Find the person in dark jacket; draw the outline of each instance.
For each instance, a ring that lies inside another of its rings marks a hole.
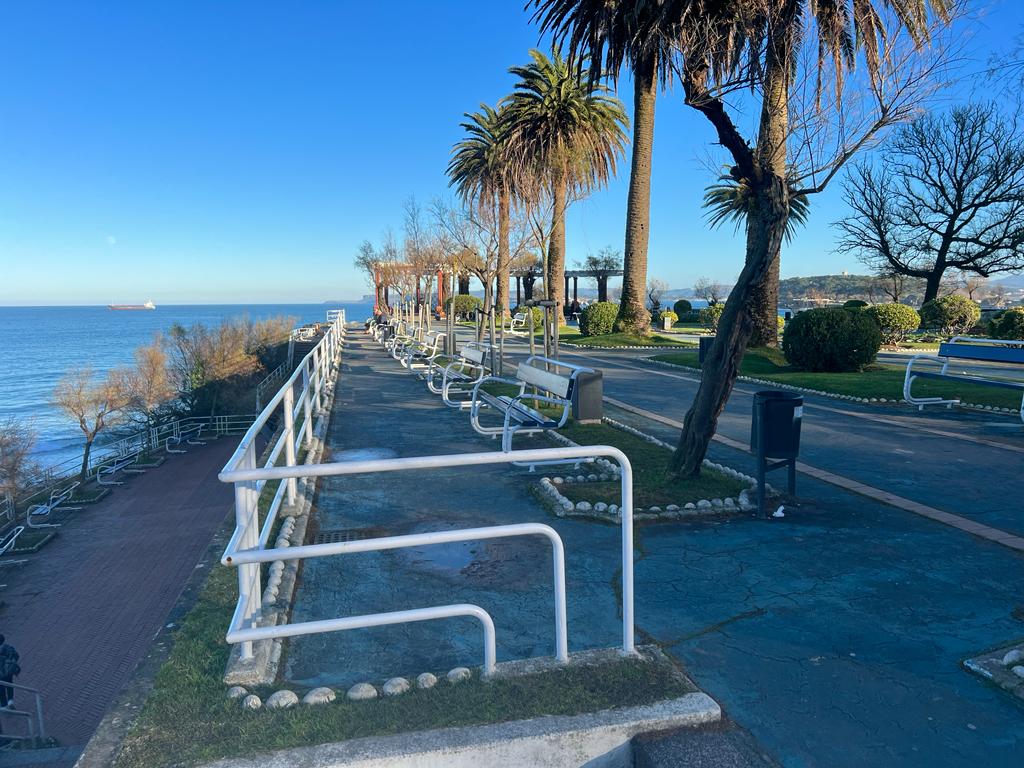
[[[15,648],[6,642],[6,638],[0,633],[0,708],[14,709],[14,689],[5,683],[12,683],[15,676],[20,674],[21,670],[19,664],[19,654]]]

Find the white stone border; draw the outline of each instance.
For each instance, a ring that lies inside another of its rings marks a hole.
[[[619,480],[621,476],[619,466],[607,459],[599,458],[594,461],[604,472],[550,477],[542,477],[539,482],[539,492],[542,498],[550,503],[558,517],[583,517],[611,523],[621,523],[621,511],[618,505],[599,502],[593,504],[585,501],[574,502],[558,491],[558,486],[567,484],[593,482],[606,482]],[[739,512],[749,512],[756,509],[756,504],[750,497],[751,491],[756,491],[757,483],[756,479],[730,467],[705,459],[701,465],[748,484],[749,488],[740,492],[737,497],[702,499],[696,502],[688,502],[683,505],[670,504],[663,509],[658,506],[634,508],[634,520],[668,520]],[[668,450],[675,450],[668,443],[631,426],[604,416],[601,422]],[[561,433],[550,431],[547,436],[554,441],[566,446],[575,447],[579,445]],[[770,495],[775,495],[777,491],[767,484],[766,489]]]
[[[871,405],[878,404],[909,404],[906,399],[878,398],[865,398],[826,391],[811,389],[778,382],[739,375],[736,380],[796,391],[802,393]],[[962,402],[958,406],[966,409],[989,412],[1008,413],[1019,413],[1017,409]],[[652,365],[678,369],[693,373],[700,374],[702,369],[680,364],[657,360],[649,357],[640,359]]]

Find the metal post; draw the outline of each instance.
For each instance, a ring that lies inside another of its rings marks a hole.
[[[535,325],[534,308],[531,306],[527,308],[528,316],[529,340],[530,354],[531,356],[535,355]]]
[[[292,383],[288,383],[285,388],[282,404],[284,411],[285,455],[287,466],[296,466],[296,461],[294,427],[294,392]],[[288,478],[287,483],[287,502],[290,506],[295,504],[296,496],[296,478]]]
[[[314,347],[313,353],[314,378],[313,382],[315,398],[315,408],[317,412],[322,411],[321,391],[323,379],[323,374],[318,347]]]
[[[304,422],[303,427],[305,438],[305,443],[307,450],[312,448],[313,433],[312,416],[312,405],[310,387],[310,375],[308,363],[304,363],[302,375],[303,385],[302,392],[304,415]]]
[[[492,350],[499,346],[496,343],[495,314],[495,310],[493,304],[489,316],[489,343],[492,349]],[[497,371],[498,375],[501,375],[502,366],[502,362],[500,355],[501,351],[499,347],[499,356],[495,370]]]

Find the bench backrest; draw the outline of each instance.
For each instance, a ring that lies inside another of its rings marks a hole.
[[[466,346],[461,351],[461,356],[467,361],[478,365],[482,365],[486,359],[487,355],[487,351],[485,348],[476,346]]]
[[[566,398],[571,394],[572,380],[565,376],[524,363],[520,363],[517,369],[517,379],[561,398]]]
[[[1002,346],[948,342],[939,344],[939,356],[943,357],[993,362],[1024,364],[1024,346]]]

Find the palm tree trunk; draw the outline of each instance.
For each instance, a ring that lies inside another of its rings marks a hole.
[[[498,237],[497,290],[496,301],[498,314],[496,319],[500,322],[509,312],[510,252],[509,234],[510,226],[510,202],[508,192],[502,189],[498,197]]]
[[[751,299],[751,310],[752,332],[749,345],[757,347],[778,347],[778,307],[781,247],[780,243],[780,248],[771,257],[770,262],[763,278],[755,287]]]
[[[647,335],[650,325],[650,315],[644,303],[646,287],[649,232],[650,190],[657,84],[655,59],[645,67],[634,72],[634,102],[632,159],[627,204],[622,290],[618,315],[615,326],[618,332]]]
[[[558,169],[554,174],[552,188],[553,206],[552,223],[545,279],[547,286],[547,298],[556,302],[555,307],[557,322],[563,323],[564,287],[565,253],[566,241],[565,223],[568,191],[567,172],[563,169]]]

